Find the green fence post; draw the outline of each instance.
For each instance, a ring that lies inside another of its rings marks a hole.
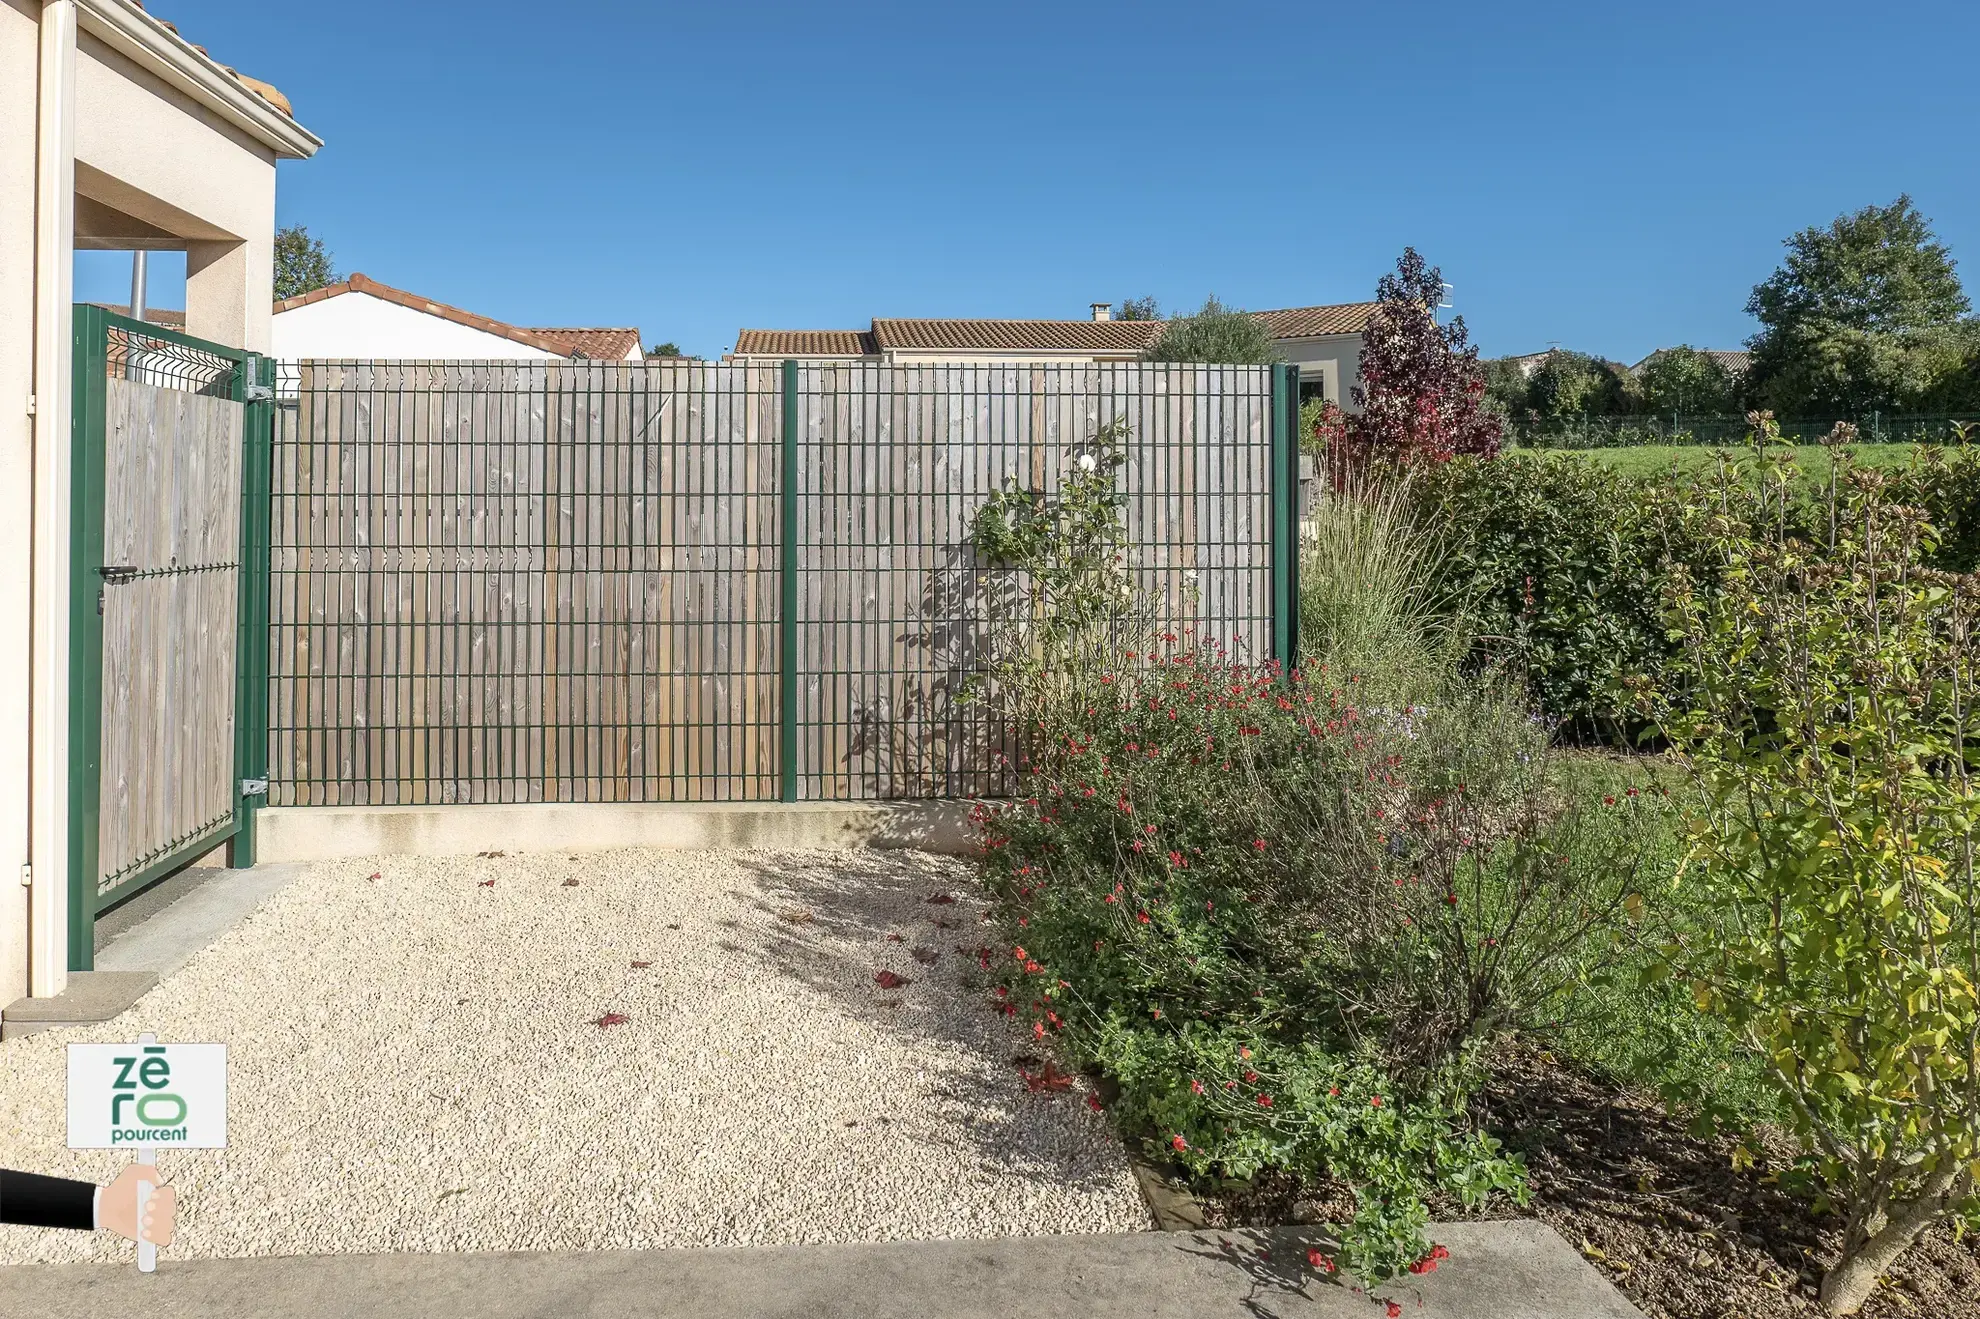
[[[1299,367],[1280,363],[1272,368],[1271,494],[1272,655],[1287,675],[1295,668],[1298,659],[1299,449],[1297,438],[1299,405]]]
[[[799,800],[798,759],[798,547],[797,522],[798,444],[798,362],[785,359],[782,372],[782,413],[779,539],[780,555],[780,632],[779,655],[780,737],[780,799],[789,803]]]
[[[70,603],[67,851],[68,857],[68,970],[92,971],[100,848],[103,621],[102,615],[104,524],[108,312],[92,306],[77,306],[73,313],[71,463],[71,596]]]
[[[251,354],[242,362],[238,396],[244,404],[237,630],[236,762],[239,797],[236,810],[237,829],[229,844],[229,864],[235,868],[251,868],[257,861],[256,812],[266,798],[269,646],[268,625],[270,554],[269,547],[274,360]]]

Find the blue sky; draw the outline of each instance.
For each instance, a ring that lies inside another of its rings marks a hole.
[[[281,166],[278,215],[324,237],[341,268],[520,324],[624,325],[706,355],[732,346],[736,327],[862,327],[874,316],[1079,317],[1090,301],[1153,293],[1167,309],[1195,306],[1207,293],[1252,308],[1364,299],[1406,243],[1440,264],[1476,340],[1490,356],[1562,344],[1630,361],[1666,343],[1732,347],[1753,329],[1740,308],[1792,230],[1909,191],[1956,253],[1980,262],[1980,87],[1939,56],[1980,48],[1980,7],[1950,3],[1520,3],[943,3],[519,3],[512,0],[152,0],[148,7],[226,63],[280,86],[327,145],[315,160]],[[79,297],[121,301],[129,293],[127,257],[79,257]],[[180,305],[184,261],[165,257],[152,302]]]

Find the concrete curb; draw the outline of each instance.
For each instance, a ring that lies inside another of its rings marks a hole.
[[[1383,1311],[1349,1283],[1321,1278],[1305,1261],[1304,1249],[1322,1237],[1290,1228],[1272,1233],[1210,1232],[891,1242],[828,1246],[675,1249],[640,1252],[319,1256],[176,1261],[165,1251],[154,1276],[113,1265],[0,1267],[0,1296],[44,1319],[81,1319],[119,1311],[159,1319],[252,1316],[259,1319],[375,1319],[384,1315],[419,1315],[426,1319],[564,1319],[570,1316],[694,1316],[699,1319],[989,1319],[1072,1313],[1106,1319],[1229,1316],[1233,1319],[1370,1319]],[[1422,1319],[1642,1319],[1642,1314],[1550,1228],[1533,1220],[1438,1225],[1434,1230],[1453,1252],[1443,1269],[1376,1290]]]
[[[45,1030],[106,1021],[126,1011],[161,979],[155,970],[100,970],[91,972],[70,972],[64,992],[52,997],[19,999],[0,1010],[0,1042],[15,1040]]]
[[[581,851],[643,846],[673,850],[897,847],[960,855],[973,847],[975,836],[967,800],[910,802],[645,804],[641,803],[481,803],[465,805],[271,808],[257,814],[258,854],[264,861],[311,861],[388,854],[422,856],[470,855],[482,851]]]

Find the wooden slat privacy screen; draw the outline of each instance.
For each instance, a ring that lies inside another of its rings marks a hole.
[[[978,575],[967,546],[970,515],[1006,479],[1050,491],[1070,449],[1116,415],[1129,423],[1129,531],[1146,584],[1178,604],[1191,573],[1197,623],[1260,660],[1273,653],[1273,369],[1223,366],[825,363],[799,366],[553,362],[307,362],[290,368],[274,441],[270,805],[777,799],[782,765],[780,628],[786,600],[796,604],[796,786],[802,799],[956,796],[998,791],[996,731],[955,699],[979,654]],[[784,580],[782,470],[793,458],[796,573]]]

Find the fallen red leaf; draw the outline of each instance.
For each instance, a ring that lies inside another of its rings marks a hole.
[[[651,967],[654,964],[649,960],[635,960],[631,962],[632,969],[643,969]]]
[[[1052,1062],[1048,1061],[1040,1072],[1035,1075],[1019,1069],[1029,1092],[1056,1092],[1070,1089],[1074,1079],[1058,1071]]]
[[[579,886],[580,881],[575,878],[568,878],[563,881],[561,886],[568,887],[572,887]]]
[[[888,941],[893,942],[904,942],[904,936],[898,933],[891,933],[886,936]]]
[[[927,903],[939,905],[948,905],[956,902],[955,897],[949,894],[939,892],[930,895],[926,900]]]
[[[874,977],[874,982],[884,989],[892,990],[909,985],[912,981],[889,970],[880,970]]]
[[[382,872],[375,872],[366,878],[371,881],[379,880],[382,876]]]
[[[492,878],[486,881],[482,881],[476,886],[481,887],[494,887],[496,881]]]
[[[627,1023],[631,1019],[627,1016],[617,1012],[608,1012],[592,1023],[601,1028],[605,1028]]]

